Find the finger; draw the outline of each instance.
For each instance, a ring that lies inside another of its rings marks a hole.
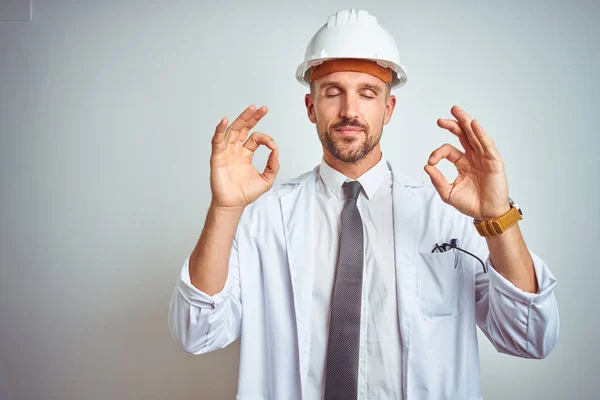
[[[459,150],[455,147],[447,143],[434,150],[431,154],[428,160],[428,164],[433,166],[439,163],[440,160],[445,159],[455,164],[461,159],[464,153]]]
[[[226,129],[228,122],[227,118],[223,118],[220,122],[216,127],[215,132],[212,139],[212,149],[213,153],[218,153],[222,152],[226,148],[226,144],[225,139]]]
[[[483,128],[477,120],[472,120],[471,125],[473,131],[476,136],[481,144],[483,149],[490,157],[499,159],[500,157],[494,142],[485,132]]]
[[[459,107],[455,105],[451,109],[452,114],[457,120],[463,130],[467,136],[469,142],[474,150],[478,151],[482,151],[482,146],[481,144],[475,135],[471,127],[471,118],[468,113],[467,113]]]
[[[265,105],[257,109],[251,118],[242,129],[237,139],[238,141],[243,143],[246,139],[249,131],[254,128],[259,121],[268,113],[268,109]]]
[[[462,129],[457,121],[450,119],[441,119],[440,117],[437,121],[438,126],[449,131],[457,136],[463,148],[467,152],[474,150],[470,144],[466,135]]]
[[[452,188],[452,186],[441,172],[437,167],[427,164],[424,168],[425,171],[429,176],[433,185],[438,192],[442,200],[447,203],[449,199]]]
[[[278,148],[274,148],[271,152],[267,161],[263,174],[264,177],[269,183],[271,187],[274,183],[275,179],[280,167],[279,161],[278,160],[278,156],[279,152]]]
[[[256,107],[253,105],[251,105],[245,109],[227,129],[226,138],[227,143],[235,143],[239,134],[244,127],[250,120],[256,111]]]
[[[277,148],[276,144],[273,138],[265,134],[259,132],[255,132],[250,135],[246,143],[242,146],[253,152],[258,148],[261,144],[266,146],[270,149],[273,150]]]

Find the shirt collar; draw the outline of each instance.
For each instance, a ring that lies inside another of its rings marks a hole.
[[[358,178],[356,179],[361,184],[368,199],[372,199],[376,192],[384,181],[389,171],[387,164],[382,154],[382,157],[378,163]],[[352,181],[352,180],[330,166],[326,162],[322,157],[319,173],[325,184],[338,198],[345,198],[343,191],[342,184],[347,181]]]

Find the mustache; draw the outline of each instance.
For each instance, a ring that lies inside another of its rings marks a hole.
[[[367,126],[362,124],[357,120],[351,120],[347,118],[343,118],[341,121],[336,123],[331,126],[331,129],[336,129],[344,127],[355,127],[360,128],[365,131],[367,131],[368,127]]]

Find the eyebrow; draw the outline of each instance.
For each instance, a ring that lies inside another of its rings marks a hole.
[[[364,82],[358,84],[359,88],[362,89],[364,88],[369,89],[376,93],[377,95],[382,92],[383,89],[379,86],[377,85]],[[336,81],[326,81],[322,83],[321,82],[320,89],[325,89],[332,86],[336,86],[341,87],[343,86],[340,82]]]

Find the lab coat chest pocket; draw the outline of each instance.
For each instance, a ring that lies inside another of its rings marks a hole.
[[[452,249],[441,253],[419,253],[416,259],[417,267],[417,289],[419,301],[419,307],[422,314],[428,319],[439,317],[460,315],[463,312],[465,300],[464,282],[465,278],[464,272],[464,268],[460,259],[462,255],[456,250]]]

